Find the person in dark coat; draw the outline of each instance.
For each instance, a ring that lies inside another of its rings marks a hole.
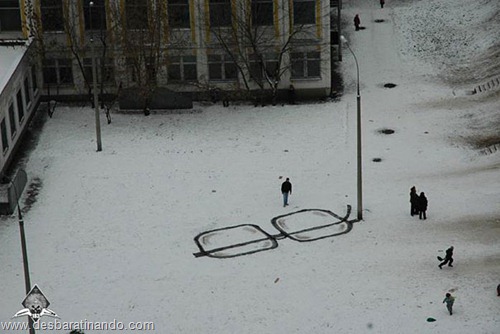
[[[283,197],[283,205],[284,207],[288,205],[288,197],[292,192],[292,185],[289,180],[289,178],[286,178],[286,181],[282,183],[281,190]]]
[[[426,212],[428,204],[428,201],[423,191],[422,193],[421,191],[420,196],[418,196],[418,202],[417,207],[419,215],[419,219],[426,219]]]
[[[356,14],[354,18],[354,22],[355,28],[356,31],[360,30],[360,21],[359,14]]]
[[[439,268],[442,269],[442,266],[446,264],[448,264],[449,267],[453,267],[452,262],[453,264],[453,255],[454,247],[452,246],[446,250],[446,254],[444,259],[442,260],[444,261],[439,264]]]
[[[418,195],[415,186],[413,186],[410,190],[410,197],[411,211],[410,209],[411,216],[419,214],[418,213],[418,208],[417,210],[418,200]]]
[[[380,0],[381,9],[382,7],[383,9],[385,2],[385,0]]]
[[[497,287],[497,296],[500,296],[500,283]]]

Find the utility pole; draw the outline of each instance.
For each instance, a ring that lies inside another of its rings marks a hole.
[[[101,136],[100,119],[99,108],[97,86],[97,78],[96,61],[94,51],[94,34],[92,24],[92,13],[94,6],[94,2],[90,1],[89,5],[90,7],[90,11],[89,15],[90,21],[90,31],[91,35],[90,42],[91,46],[92,62],[93,89],[93,97],[95,113],[96,132],[97,152],[103,151],[102,150]]]

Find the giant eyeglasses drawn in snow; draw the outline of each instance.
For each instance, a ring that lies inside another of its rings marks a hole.
[[[329,210],[317,209],[305,209],[278,216],[271,219],[271,224],[280,232],[276,234],[269,234],[257,225],[251,224],[243,224],[220,228],[200,233],[193,239],[199,248],[199,252],[192,254],[196,257],[229,258],[251,254],[276,248],[278,247],[278,240],[287,238],[299,242],[309,242],[332,237],[348,233],[352,229],[353,223],[358,220],[348,220],[351,212],[351,206],[348,204],[346,215],[342,217]]]

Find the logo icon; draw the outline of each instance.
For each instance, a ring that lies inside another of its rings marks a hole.
[[[34,286],[27,295],[22,303],[23,309],[17,312],[13,317],[14,318],[24,316],[30,316],[34,323],[38,322],[42,316],[49,316],[59,318],[58,314],[47,308],[50,304],[49,302],[37,285]]]

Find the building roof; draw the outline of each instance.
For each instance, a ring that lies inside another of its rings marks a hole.
[[[30,42],[29,40],[0,40],[0,92],[2,92],[20,63],[25,53],[28,49]]]

